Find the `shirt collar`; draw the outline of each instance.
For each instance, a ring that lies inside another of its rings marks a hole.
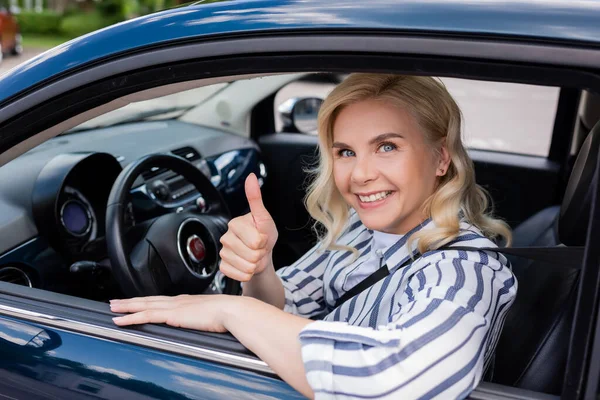
[[[390,273],[393,272],[407,262],[411,257],[416,258],[419,254],[417,249],[418,241],[413,241],[411,247],[408,246],[408,239],[415,233],[423,229],[427,229],[434,226],[433,221],[429,218],[405,234],[403,235],[398,235],[398,240],[394,243],[381,249],[384,257],[384,261]]]

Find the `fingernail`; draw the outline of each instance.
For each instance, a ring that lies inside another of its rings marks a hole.
[[[122,320],[122,317],[114,317],[111,319],[115,322],[119,322],[118,321]]]

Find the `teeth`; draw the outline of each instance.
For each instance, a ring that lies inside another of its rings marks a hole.
[[[373,202],[385,198],[391,194],[393,192],[389,191],[384,191],[386,192],[381,192],[367,196],[360,196],[359,194],[359,199],[363,202]]]

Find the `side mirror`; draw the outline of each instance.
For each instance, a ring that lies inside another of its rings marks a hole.
[[[316,133],[317,129],[317,118],[320,107],[324,101],[319,98],[292,98],[281,104],[278,109],[283,123],[283,130],[288,132],[309,133]]]

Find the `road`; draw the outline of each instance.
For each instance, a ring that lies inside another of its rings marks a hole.
[[[549,149],[559,93],[559,88],[448,78],[443,78],[444,83],[459,105],[464,116],[463,139],[468,146],[473,148],[547,156]],[[292,97],[325,97],[333,87],[332,85],[318,85],[302,82],[295,82],[288,85],[278,92],[275,102],[279,104]],[[0,66],[0,75],[22,62],[39,54],[45,50],[26,48],[20,57],[6,56]],[[277,128],[281,127],[281,121],[277,118]]]

